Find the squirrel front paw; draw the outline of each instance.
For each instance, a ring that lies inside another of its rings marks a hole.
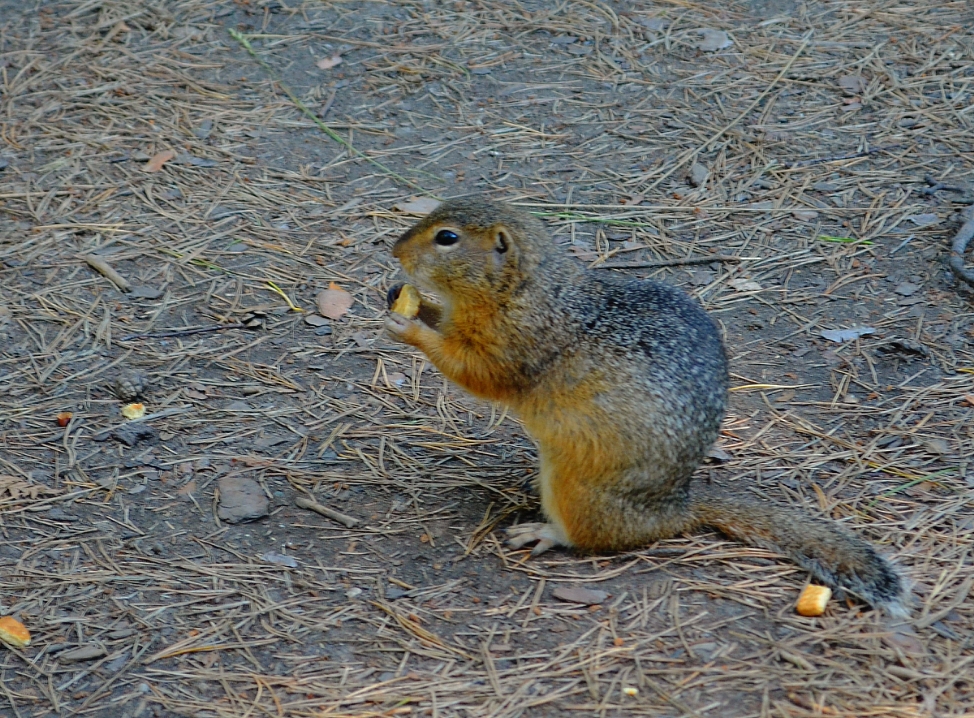
[[[511,548],[518,549],[529,543],[537,542],[531,552],[531,556],[536,556],[556,546],[570,546],[571,543],[559,528],[553,524],[547,523],[528,523],[511,527],[506,530],[508,538],[506,542]]]
[[[386,316],[384,324],[387,333],[395,340],[415,346],[417,334],[421,331],[422,327],[421,323],[417,320],[408,318],[402,315],[395,313],[391,313]]]

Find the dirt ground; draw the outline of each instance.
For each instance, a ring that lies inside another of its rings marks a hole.
[[[967,0],[689,2],[476,2],[265,0],[0,0],[0,615],[13,614],[32,631],[30,647],[0,647],[0,714],[7,716],[629,716],[974,716],[974,465],[974,294],[954,280],[945,263],[959,213],[974,200],[974,11]],[[503,546],[501,528],[536,517],[534,450],[514,419],[450,386],[422,357],[383,336],[384,290],[400,277],[388,248],[419,211],[415,199],[466,194],[505,198],[542,214],[565,249],[600,270],[663,278],[692,292],[721,323],[732,359],[732,403],[719,446],[698,477],[838,519],[892,556],[912,583],[914,628],[895,632],[862,605],[834,601],[821,619],[798,617],[793,605],[808,576],[776,555],[703,533],[622,555],[590,557],[557,550],[535,559]],[[339,320],[314,316],[316,295],[334,282],[355,300]],[[230,524],[234,490],[249,487],[262,519]],[[128,425],[119,411],[136,396],[151,418]],[[352,520],[344,524],[294,504],[309,498]],[[578,586],[605,593],[574,602],[554,595]],[[116,269],[129,292],[92,267],[101,261]]]

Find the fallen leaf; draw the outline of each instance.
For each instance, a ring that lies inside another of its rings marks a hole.
[[[394,205],[394,209],[408,214],[421,215],[427,215],[439,206],[440,201],[431,198],[419,197],[414,197],[407,201],[398,203]]]
[[[701,39],[693,44],[696,48],[706,52],[714,52],[732,46],[733,42],[725,31],[709,28],[700,28],[695,31],[701,36]]]
[[[316,304],[321,315],[333,320],[337,320],[346,314],[353,304],[353,296],[332,281],[328,289],[320,291],[316,298]]]
[[[220,494],[218,513],[220,519],[229,523],[236,523],[258,519],[268,514],[269,502],[260,485],[254,479],[238,476],[224,476],[217,481]]]
[[[875,333],[875,328],[866,326],[839,330],[821,330],[820,336],[833,342],[842,343],[856,339],[866,335]]]
[[[333,68],[342,63],[342,57],[336,54],[330,57],[326,57],[319,60],[316,65],[320,70],[325,70]]]
[[[568,587],[560,586],[555,588],[552,595],[559,600],[587,605],[601,604],[609,597],[608,593],[604,591],[584,588],[580,587]]]
[[[156,154],[148,161],[144,167],[144,171],[152,173],[160,171],[165,163],[173,159],[178,155],[174,150],[166,150]]]

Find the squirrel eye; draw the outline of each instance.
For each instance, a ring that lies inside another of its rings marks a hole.
[[[459,241],[459,237],[456,233],[449,230],[441,230],[434,236],[434,242],[440,246],[450,246]]]

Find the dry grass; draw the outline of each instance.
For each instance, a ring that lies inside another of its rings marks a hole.
[[[0,0],[0,586],[0,613],[18,614],[35,636],[27,650],[0,649],[0,705],[5,715],[252,716],[889,716],[974,715],[972,574],[974,377],[971,298],[944,268],[947,244],[974,171],[974,13],[967,2],[810,2],[775,14],[754,3],[481,3],[66,0],[26,8]],[[736,387],[721,446],[731,457],[700,474],[829,514],[885,547],[914,582],[917,638],[890,636],[870,612],[835,604],[821,620],[796,617],[791,607],[805,577],[771,554],[704,535],[675,540],[624,556],[526,558],[501,546],[494,530],[531,506],[532,451],[514,420],[457,392],[421,359],[380,336],[385,291],[397,270],[386,248],[413,218],[393,208],[422,187],[434,197],[481,191],[538,210],[579,260],[682,283],[712,311],[727,331]],[[132,369],[144,372],[157,441],[131,447],[92,438],[121,422],[111,383]],[[216,516],[218,479],[253,477],[271,498],[271,516],[255,524],[225,525]],[[310,311],[316,291],[335,281],[355,295],[352,313],[319,336],[288,303]],[[612,595],[601,607],[557,602],[550,590],[564,584],[603,588]],[[362,522],[350,529],[292,505],[307,495]],[[725,30],[734,44],[715,53],[694,49],[702,27]],[[841,345],[822,340],[819,331],[865,324],[878,331]],[[143,295],[124,294],[84,260],[94,253]],[[147,160],[168,149],[177,154],[157,172],[145,172]],[[293,555],[297,569],[261,559],[269,551]],[[709,171],[700,187],[685,181],[694,162]],[[337,53],[343,64],[319,71],[314,62]],[[63,410],[74,414],[64,429],[53,420]],[[79,646],[94,657],[70,662]],[[227,30],[242,32],[253,56]]]

